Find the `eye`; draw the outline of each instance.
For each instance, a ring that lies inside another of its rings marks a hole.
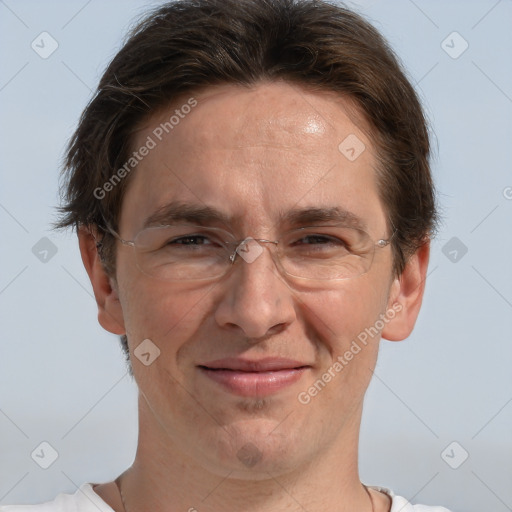
[[[204,235],[186,235],[188,236],[183,236],[176,238],[168,240],[167,245],[207,245],[212,244],[212,241]]]
[[[347,246],[347,242],[339,238],[327,235],[321,234],[310,234],[302,237],[291,245],[326,245]]]

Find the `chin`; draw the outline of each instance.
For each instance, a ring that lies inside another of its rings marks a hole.
[[[273,476],[289,472],[300,465],[299,454],[308,455],[300,447],[305,440],[304,435],[299,435],[300,428],[296,427],[295,433],[289,430],[290,424],[284,426],[282,420],[278,421],[265,418],[253,418],[233,423],[222,428],[218,426],[216,434],[210,433],[207,439],[203,438],[202,448],[199,455],[203,464],[207,453],[209,470],[224,477],[229,473],[231,478],[243,480],[266,480]]]

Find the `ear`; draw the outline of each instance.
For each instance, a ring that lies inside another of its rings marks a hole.
[[[93,229],[88,227],[79,227],[78,232],[79,246],[83,263],[87,272],[93,288],[94,294],[98,307],[98,320],[101,326],[106,330],[114,334],[121,335],[126,334],[122,309],[119,299],[115,279],[109,277],[104,268],[99,255],[96,243],[99,240],[97,232]]]
[[[396,314],[386,325],[382,332],[382,337],[390,341],[401,341],[408,337],[412,331],[419,313],[423,298],[430,251],[430,239],[425,244],[420,247],[409,259],[402,274],[394,280],[392,284],[388,302],[388,310],[394,310]]]

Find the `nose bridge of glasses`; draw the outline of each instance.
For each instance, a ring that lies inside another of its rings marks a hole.
[[[263,244],[273,245],[277,246],[278,241],[263,239],[257,239],[250,237],[248,237],[243,240],[239,242],[237,242],[235,247],[229,258],[232,263],[234,263],[238,254],[246,263],[251,263],[254,261],[262,254],[264,245]]]

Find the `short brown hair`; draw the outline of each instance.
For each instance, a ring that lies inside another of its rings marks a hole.
[[[337,93],[352,99],[370,125],[379,160],[377,174],[381,198],[387,210],[388,226],[397,230],[392,240],[395,274],[400,275],[408,258],[432,235],[436,224],[435,199],[429,164],[430,146],[427,125],[419,100],[396,57],[382,36],[359,15],[341,6],[318,0],[182,0],[165,4],[153,12],[133,30],[124,46],[111,62],[100,81],[96,94],[85,109],[69,145],[65,165],[64,202],[58,227],[91,225],[104,231],[106,222],[116,229],[124,193],[130,181],[128,175],[99,200],[95,194],[129,158],[134,131],[145,119],[177,97],[212,85],[225,84],[253,85],[260,81],[284,80],[291,83]],[[104,235],[103,247],[106,270],[115,274],[115,245],[111,235]]]

